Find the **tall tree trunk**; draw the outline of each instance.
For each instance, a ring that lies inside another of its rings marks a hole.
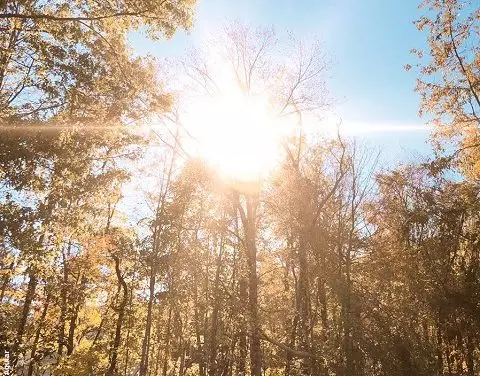
[[[354,373],[353,366],[353,350],[351,312],[352,311],[351,302],[351,279],[350,275],[351,263],[351,251],[352,250],[348,249],[346,257],[345,268],[345,291],[343,312],[344,320],[344,343],[345,365],[345,375],[350,375]]]
[[[239,202],[239,210],[242,218],[242,222],[245,234],[246,251],[247,255],[248,279],[248,295],[249,325],[250,361],[251,376],[261,376],[262,372],[262,358],[260,338],[260,332],[258,312],[258,278],[256,265],[257,261],[256,234],[256,226],[258,201],[258,197],[248,194],[246,197],[246,213]]]
[[[127,376],[127,372],[129,367],[130,355],[130,347],[129,342],[132,325],[133,301],[133,292],[135,284],[132,281],[132,286],[130,290],[129,305],[129,315],[127,328],[126,341],[125,339],[126,347],[125,361],[124,370],[124,376]]]
[[[32,267],[29,273],[29,280],[22,310],[17,331],[16,339],[14,345],[12,355],[12,368],[15,369],[19,354],[20,348],[23,342],[23,336],[25,332],[26,328],[27,321],[31,306],[35,296],[35,293],[38,281],[37,282],[36,270]]]
[[[198,358],[199,370],[199,376],[205,376],[205,362],[201,340],[200,325],[200,321],[198,306],[198,291],[197,280],[197,276],[195,273],[194,295],[194,320],[196,340],[196,349]],[[171,310],[168,314],[171,315]]]
[[[317,286],[320,303],[320,307],[321,313],[320,312],[322,327],[322,331],[324,338],[326,338],[328,327],[328,319],[327,302],[326,281],[324,277],[319,277],[318,280],[318,286]],[[323,257],[322,270],[323,274],[325,270],[325,261]]]
[[[245,376],[246,372],[247,345],[247,330],[246,326],[245,313],[247,313],[242,304],[247,301],[248,297],[247,288],[247,280],[242,276],[239,280],[239,284],[240,310],[243,314],[240,319],[239,344],[239,356],[237,360],[237,367],[236,365],[238,375]]]
[[[162,222],[165,208],[165,202],[169,187],[177,151],[178,139],[178,131],[175,137],[175,144],[171,161],[167,172],[165,185],[163,190],[159,196],[157,201],[155,215],[155,221],[153,235],[151,266],[149,282],[149,297],[147,309],[147,314],[144,337],[142,343],[142,348],[139,373],[139,376],[147,376],[148,369],[149,355],[150,338],[152,319],[153,304],[155,297],[156,269],[156,265],[158,261],[161,220]]]
[[[118,315],[116,325],[115,335],[113,343],[111,350],[110,359],[110,363],[108,369],[106,373],[107,376],[112,376],[116,373],[118,352],[121,342],[121,331],[125,314],[125,308],[127,304],[128,300],[128,287],[121,273],[120,266],[120,261],[118,255],[111,255],[115,263],[115,270],[119,286],[119,293],[121,288],[123,292],[123,296],[118,308]]]
[[[467,366],[467,375],[470,376],[474,376],[475,374],[474,365],[475,367],[474,356],[474,347],[475,347],[474,343],[474,339],[470,333],[468,333],[467,336],[466,344],[467,348],[467,358],[466,362]]]
[[[44,306],[38,325],[37,329],[35,333],[34,341],[32,345],[31,353],[30,358],[30,362],[28,367],[28,371],[27,375],[32,376],[34,368],[36,361],[35,362],[36,351],[40,337],[41,331],[43,327],[49,306],[50,300],[50,295],[51,294],[47,293],[46,300]]]
[[[37,284],[37,280],[34,269],[29,274],[29,280],[26,293],[25,300],[23,305],[22,312],[17,332],[17,340],[19,344],[21,344],[23,335],[25,331],[26,324],[31,305],[33,301]]]
[[[19,323],[17,330],[17,334],[14,345],[14,350],[12,356],[12,368],[15,369],[18,358],[18,351],[22,344],[30,309],[35,297],[36,288],[38,283],[37,274],[37,269],[33,266],[29,266],[29,280],[26,294]],[[44,202],[46,205],[46,213],[44,219],[43,225],[45,229],[41,234],[38,240],[38,249],[35,251],[43,251],[44,240],[47,235],[47,228],[49,227],[51,214],[53,209],[49,203],[49,197]],[[52,180],[55,178],[52,175]]]
[[[443,371],[444,364],[443,357],[443,348],[442,333],[440,323],[440,321],[436,323],[436,344],[437,362],[438,376],[443,376],[444,372]]]
[[[153,232],[152,256],[151,263],[149,286],[149,293],[147,311],[147,319],[145,325],[145,332],[142,343],[142,354],[140,360],[140,365],[139,376],[147,376],[148,368],[148,355],[150,348],[150,336],[152,321],[153,302],[155,298],[155,282],[157,275],[156,264],[158,260],[161,223],[162,222],[165,209],[165,202],[170,185],[170,180],[172,176],[173,167],[175,163],[175,159],[177,154],[177,149],[179,138],[178,130],[175,136],[175,143],[172,156],[168,170],[164,176],[166,179],[163,189],[158,198],[155,211],[155,222]]]
[[[298,251],[299,268],[298,279],[297,305],[298,319],[298,333],[299,331],[298,339],[300,350],[309,353],[310,351],[310,313],[309,290],[308,260],[306,247],[305,234],[302,234],[299,244]],[[300,369],[301,375],[306,376],[310,375],[311,371],[311,362],[310,358],[302,358],[300,361]]]
[[[30,308],[35,296],[36,287],[37,285],[37,281],[36,272],[34,268],[32,268],[29,274],[29,281],[27,286],[27,290],[24,303],[23,305],[22,312],[17,332],[17,341],[18,345],[22,344],[23,335],[25,332],[28,316],[30,312]]]
[[[185,351],[186,353],[185,346],[185,345],[182,340],[181,343],[181,353],[179,371],[179,376],[184,376],[185,372]]]
[[[67,256],[62,249],[63,263],[63,278],[61,287],[60,298],[61,299],[60,304],[59,330],[58,335],[58,348],[57,352],[59,356],[62,356],[64,343],[65,343],[65,325],[67,310],[67,300],[68,278],[68,273]],[[69,246],[70,249],[70,243]]]
[[[290,348],[295,348],[296,338],[297,329],[298,323],[298,314],[295,314],[292,324],[290,339],[289,344]],[[285,376],[289,376],[291,371],[291,365],[293,357],[292,356],[291,352],[287,352],[286,354],[285,373],[284,371]]]
[[[446,359],[448,368],[448,372],[449,376],[451,376],[453,375],[452,371],[453,367],[453,364],[452,364],[454,360],[453,357],[451,349],[450,351],[450,346],[447,339],[445,344],[446,350]]]
[[[142,349],[139,376],[147,376],[149,356],[150,338],[152,319],[153,304],[155,291],[156,271],[155,262],[152,260],[149,283],[149,297],[147,309],[147,316],[146,321],[145,332],[142,344]]]
[[[167,330],[166,334],[164,358],[162,374],[163,376],[167,376],[168,364],[168,362],[170,354],[170,348],[171,328],[172,310],[171,303],[169,306],[169,311],[167,325]]]
[[[76,304],[72,313],[69,324],[69,330],[66,344],[67,350],[67,356],[69,356],[73,353],[74,347],[75,330],[76,330],[78,315],[80,307],[80,304]]]
[[[158,372],[160,368],[161,363],[162,363],[161,353],[162,345],[161,347],[162,341],[162,332],[160,323],[160,319],[158,319],[156,325],[156,330],[157,346],[156,353],[154,370],[153,375],[158,376]]]
[[[216,268],[214,285],[213,290],[213,300],[212,316],[210,328],[210,343],[209,366],[209,376],[216,376],[217,370],[216,364],[217,360],[217,347],[216,340],[218,323],[219,303],[219,287],[221,268],[223,250],[223,246],[224,240],[222,235],[219,252],[216,261]]]

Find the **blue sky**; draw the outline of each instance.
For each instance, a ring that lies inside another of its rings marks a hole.
[[[254,25],[272,26],[278,31],[293,31],[298,37],[308,39],[319,38],[332,62],[329,87],[337,103],[334,113],[352,128],[357,124],[371,125],[376,130],[380,125],[385,131],[363,132],[357,135],[368,143],[383,149],[382,155],[385,162],[407,161],[419,158],[417,154],[428,155],[430,148],[427,143],[428,128],[419,129],[425,121],[418,117],[419,96],[414,92],[416,74],[414,70],[406,72],[403,67],[407,63],[415,63],[415,57],[409,54],[411,48],[425,48],[425,35],[416,30],[412,22],[423,13],[418,8],[419,0],[296,0],[198,0],[194,26],[189,32],[178,31],[172,40],[151,42],[136,35],[132,39],[132,45],[138,53],[163,57],[182,56],[189,47],[226,23],[236,20]],[[399,129],[404,126],[408,127],[403,130]]]

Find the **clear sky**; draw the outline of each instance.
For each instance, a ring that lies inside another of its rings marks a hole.
[[[188,47],[219,28],[224,24],[236,20],[254,25],[272,26],[278,31],[293,31],[298,37],[309,39],[317,38],[321,40],[328,55],[332,61],[329,87],[337,103],[335,113],[349,129],[355,129],[356,124],[371,127],[372,131],[359,133],[358,137],[366,139],[369,144],[382,148],[385,162],[416,160],[418,154],[428,155],[430,147],[426,143],[429,131],[423,126],[424,120],[418,117],[419,96],[414,92],[416,74],[414,70],[406,72],[403,67],[407,63],[415,63],[415,57],[409,54],[410,49],[425,47],[425,35],[418,31],[412,22],[420,16],[423,11],[418,9],[418,0],[198,0],[194,26],[189,32],[179,31],[171,40],[150,42],[136,35],[132,37],[132,44],[138,53],[166,57],[183,55]]]

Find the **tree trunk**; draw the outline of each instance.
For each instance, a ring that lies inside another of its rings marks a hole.
[[[297,329],[298,323],[298,314],[295,314],[292,324],[291,333],[289,344],[290,348],[295,348],[296,338]],[[293,358],[291,352],[287,352],[286,354],[285,373],[284,371],[285,376],[289,376],[291,371],[291,363]]]
[[[142,350],[140,363],[139,376],[147,376],[148,368],[150,339],[152,316],[156,279],[156,264],[158,261],[158,254],[161,223],[165,208],[165,202],[170,183],[177,150],[176,149],[178,138],[178,132],[175,139],[175,147],[166,177],[166,183],[163,191],[159,196],[157,202],[155,214],[155,222],[152,236],[153,238],[152,250],[151,267],[149,283],[149,298],[148,302],[146,323],[144,337],[142,343]]]
[[[155,363],[153,375],[157,376],[162,362],[161,353],[162,345],[161,347],[162,340],[160,323],[160,319],[158,319],[156,325],[156,331],[157,345]]]
[[[30,308],[34,299],[35,295],[36,288],[38,281],[37,282],[36,272],[34,268],[32,268],[29,273],[29,280],[22,310],[17,331],[17,335],[12,354],[12,367],[14,370],[18,359],[18,352],[23,342],[23,336],[25,332],[28,316],[30,312]]]
[[[50,294],[47,294],[45,304],[38,325],[35,335],[31,350],[30,361],[27,374],[28,376],[32,376],[33,374],[34,366],[36,362],[35,361],[36,350],[37,348],[38,342],[40,338],[41,331],[43,327],[49,306],[50,300]]]
[[[198,308],[198,294],[197,279],[197,275],[195,275],[194,294],[194,320],[196,340],[196,348],[198,360],[199,368],[199,376],[205,376],[205,361],[201,342],[200,325],[199,319],[200,320]],[[169,318],[171,314],[171,310],[169,316]]]
[[[438,375],[443,376],[444,372],[443,371],[443,349],[442,334],[440,324],[440,322],[437,322],[436,327],[436,341],[437,363]]]
[[[320,308],[321,312],[322,332],[325,339],[327,333],[326,333],[328,329],[327,302],[326,283],[325,278],[319,276],[318,281],[318,291],[320,303],[321,307]],[[321,270],[325,270],[325,263],[324,261],[322,265],[323,269]]]
[[[216,376],[217,370],[216,364],[217,360],[217,348],[216,339],[218,323],[219,303],[219,284],[221,268],[223,249],[223,243],[224,241],[223,236],[220,242],[220,248],[219,253],[217,257],[216,264],[215,280],[213,290],[213,299],[214,297],[212,312],[212,316],[210,328],[210,344],[209,367],[209,376]]]
[[[261,376],[262,372],[262,356],[261,349],[258,310],[258,278],[256,265],[257,261],[256,234],[256,223],[257,217],[256,212],[258,204],[258,199],[249,195],[246,198],[247,209],[245,213],[241,207],[239,207],[242,217],[242,221],[245,233],[248,273],[248,296],[249,322],[250,362],[251,376]]]
[[[185,372],[185,346],[182,340],[181,345],[181,353],[179,371],[179,376],[184,376]]]
[[[297,304],[298,320],[298,333],[299,331],[298,339],[300,350],[309,353],[310,351],[310,312],[309,291],[308,262],[306,246],[305,235],[302,233],[298,250],[299,267],[298,282]],[[300,361],[300,369],[301,375],[306,376],[310,375],[311,371],[311,360],[308,358],[302,358]]]
[[[167,329],[166,338],[165,343],[166,341],[165,347],[164,358],[162,374],[163,376],[167,376],[168,364],[169,355],[170,351],[170,345],[171,329],[172,309],[171,304],[169,307],[169,311],[167,325]]]
[[[246,310],[240,305],[240,311],[243,315],[240,320],[239,343],[239,357],[237,360],[237,372],[239,376],[245,376],[246,372],[247,345],[247,331],[245,317]],[[248,300],[247,292],[247,280],[242,276],[239,280],[239,288],[240,304],[242,304]]]
[[[466,363],[468,368],[467,373],[468,376],[473,376],[475,375],[474,364],[475,366],[474,357],[474,339],[473,339],[471,334],[467,334],[467,344],[466,342],[467,348],[467,359]]]
[[[107,376],[112,376],[116,373],[118,352],[121,342],[121,331],[125,314],[125,308],[127,304],[128,300],[128,287],[121,273],[120,268],[120,261],[118,256],[114,255],[112,257],[115,263],[115,269],[118,282],[119,286],[119,293],[121,288],[123,291],[123,296],[118,309],[118,315],[116,325],[115,335],[111,352],[110,359],[110,363],[108,369],[106,373]]]
[[[130,348],[129,344],[130,334],[132,326],[132,315],[133,293],[134,287],[130,289],[129,308],[129,315],[127,332],[126,337],[126,342],[125,340],[126,346],[125,364],[124,367],[124,376],[127,376],[127,372],[129,367],[130,353]],[[133,287],[135,282],[132,282]]]
[[[61,297],[60,306],[59,331],[58,334],[58,348],[57,352],[60,357],[63,352],[63,348],[65,341],[65,325],[67,309],[67,300],[68,278],[68,274],[67,257],[63,251],[63,278],[61,288],[60,299]]]
[[[346,255],[345,274],[345,291],[343,312],[344,320],[344,343],[345,365],[345,375],[350,375],[354,372],[353,368],[352,349],[353,351],[352,334],[351,311],[352,311],[351,302],[351,281],[350,277],[351,261],[351,252],[349,248]]]
[[[152,318],[153,304],[155,291],[156,269],[154,262],[152,262],[150,275],[149,286],[149,298],[148,302],[146,324],[145,328],[145,332],[142,344],[141,362],[140,365],[139,376],[147,376],[149,356],[150,337]]]

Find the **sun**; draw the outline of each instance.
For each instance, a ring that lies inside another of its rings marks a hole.
[[[280,148],[281,128],[272,113],[267,99],[259,95],[247,95],[239,89],[231,88],[214,97],[203,98],[190,105],[186,122],[189,131],[195,139],[195,151],[224,176],[238,180],[253,180],[260,179],[273,169],[278,162]]]

